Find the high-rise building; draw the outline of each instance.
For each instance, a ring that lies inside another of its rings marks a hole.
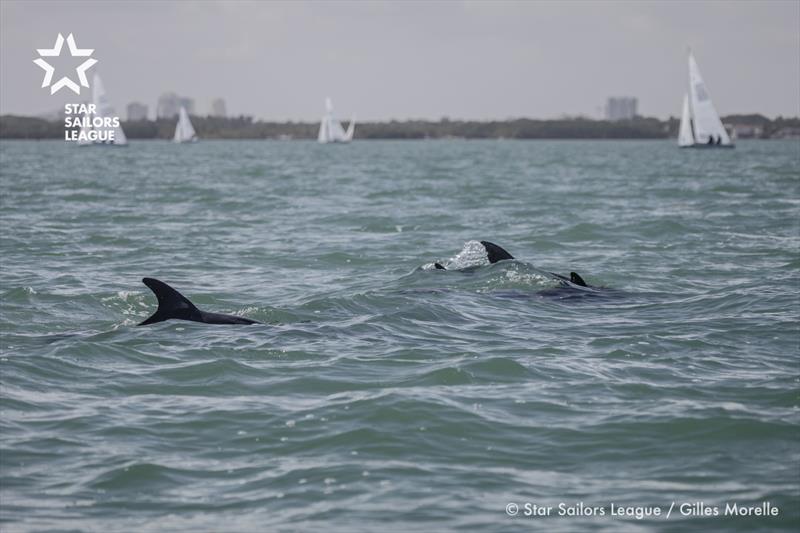
[[[224,118],[226,115],[226,107],[225,100],[221,98],[217,98],[212,101],[211,108],[211,116]]]
[[[194,100],[191,98],[178,96],[175,92],[169,92],[163,94],[159,97],[157,109],[157,118],[173,118],[177,117],[182,106],[186,108],[187,113],[192,114],[194,113]]]
[[[148,111],[148,106],[138,102],[133,102],[127,105],[127,121],[138,121],[147,119]]]
[[[176,93],[169,92],[161,95],[158,100],[157,111],[157,118],[175,118],[179,113],[180,105],[179,98]]]
[[[194,114],[194,101],[192,98],[184,97],[179,97],[179,107],[183,107],[186,109],[187,113],[191,115]]]
[[[607,120],[612,121],[633,119],[637,114],[638,99],[634,97],[612,97],[607,99],[606,110],[606,116]]]

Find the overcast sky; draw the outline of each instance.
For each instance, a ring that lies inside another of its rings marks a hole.
[[[721,114],[758,112],[770,116],[800,114],[800,1],[631,2],[398,2],[264,2],[226,1],[90,2],[1,0],[0,5],[0,114],[40,114],[89,97],[63,89],[54,96],[40,86],[45,72],[34,63],[37,48],[52,48],[58,33],[74,33],[78,48],[93,48],[98,63],[88,71],[101,73],[109,98],[123,118],[129,101],[146,102],[153,116],[158,95],[169,90],[195,99],[197,114],[207,114],[213,97],[224,97],[230,114],[245,114],[268,120],[317,120],[322,113],[324,96],[332,96],[338,116],[345,118],[354,112],[360,120],[427,118],[502,119],[512,117],[553,118],[566,114],[600,117],[606,97],[626,94],[639,98],[639,114],[661,117],[678,114],[687,82],[686,46],[692,47],[716,107]],[[75,67],[68,56],[56,66],[66,69]]]

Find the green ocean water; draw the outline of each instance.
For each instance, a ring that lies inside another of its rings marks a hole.
[[[452,141],[361,142],[329,147],[310,142],[206,141],[190,146],[133,141],[128,148],[70,146],[62,142],[0,142],[0,531],[582,531],[796,531],[800,526],[800,142],[744,141],[734,150],[678,150],[671,141]],[[169,282],[204,310],[244,315],[264,325],[216,326],[177,321],[134,327],[156,309],[156,299],[140,281],[146,275]],[[597,291],[564,290],[545,273],[578,271]],[[489,265],[474,240],[493,240],[518,259]],[[725,516],[725,504],[760,506],[765,502],[779,510],[778,516]],[[661,509],[660,517],[609,517],[610,504]],[[559,505],[603,508],[606,514],[559,516]],[[553,507],[551,517],[525,516],[526,504]],[[697,508],[718,509],[720,516],[691,515]],[[508,503],[519,505],[516,517],[506,513]],[[432,270],[434,260],[455,270]]]

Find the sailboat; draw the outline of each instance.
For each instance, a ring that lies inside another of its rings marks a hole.
[[[326,112],[321,121],[318,137],[318,142],[323,143],[348,143],[353,139],[355,124],[355,119],[352,118],[346,132],[340,122],[333,117],[333,106],[330,98],[326,98]]]
[[[86,127],[82,127],[79,134],[78,144],[83,146],[90,145],[112,145],[123,146],[127,145],[127,138],[119,123],[119,119],[115,116],[113,108],[108,101],[102,81],[98,74],[94,73],[92,88],[93,92],[93,103],[95,107],[95,116],[88,115],[89,122],[99,123],[113,121],[115,125],[105,126],[101,125],[95,127],[90,124]],[[96,132],[94,136],[95,140],[88,139],[88,133],[93,130]],[[95,120],[96,117],[100,117],[103,121]],[[113,140],[108,140],[111,136],[113,130]],[[83,135],[84,131],[87,135]]]
[[[703,81],[695,58],[690,49],[689,54],[689,91],[684,97],[678,140],[679,147],[706,148],[734,148],[733,144],[721,121]]]
[[[194,128],[192,125],[185,107],[181,106],[179,114],[179,118],[176,127],[173,140],[176,143],[185,143],[196,142],[198,139]]]

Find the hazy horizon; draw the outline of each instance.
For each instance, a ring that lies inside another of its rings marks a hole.
[[[123,118],[127,104],[136,100],[147,105],[152,119],[160,94],[171,91],[195,100],[196,114],[208,114],[212,98],[224,97],[229,115],[250,115],[268,121],[316,121],[323,114],[323,98],[332,96],[338,115],[345,119],[354,114],[360,121],[426,119],[500,120],[521,117],[548,119],[566,115],[600,118],[607,97],[633,96],[639,99],[639,114],[661,118],[678,115],[687,82],[686,47],[691,45],[719,114],[760,113],[769,116],[800,116],[800,3],[791,1],[755,2],[432,2],[200,2],[21,2],[4,0],[0,5],[0,114],[39,115],[90,97],[63,90],[53,96],[41,86],[44,71],[33,63],[37,48],[51,48],[58,33],[74,35],[78,48],[93,48],[98,63],[88,71],[101,74],[111,102]],[[57,67],[75,68],[66,57]]]

